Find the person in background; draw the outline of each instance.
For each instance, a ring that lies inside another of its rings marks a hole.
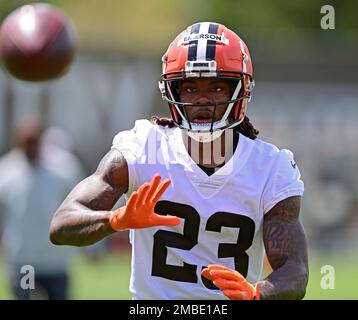
[[[41,152],[41,158],[44,165],[45,166],[57,172],[72,184],[76,184],[85,177],[85,172],[82,164],[74,153],[72,138],[65,130],[59,127],[53,126],[45,129],[42,135]]]
[[[11,288],[16,299],[46,298],[51,299],[66,299],[68,292],[69,278],[68,274],[70,258],[73,249],[66,247],[55,250],[48,238],[48,229],[53,211],[60,204],[64,197],[74,185],[74,180],[62,175],[41,157],[42,139],[42,129],[40,121],[32,115],[21,118],[15,129],[12,141],[13,145],[11,150],[0,158],[0,212],[3,232],[2,243],[4,248]],[[23,265],[33,267],[35,279],[34,288],[24,287],[22,280],[25,275],[22,269]]]

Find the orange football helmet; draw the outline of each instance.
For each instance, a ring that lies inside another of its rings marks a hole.
[[[242,39],[235,33],[221,24],[210,22],[200,22],[192,25],[178,35],[168,48],[162,59],[162,73],[159,84],[163,99],[168,102],[172,117],[177,126],[190,132],[205,133],[211,133],[234,127],[242,122],[246,111],[246,104],[251,98],[251,93],[254,87],[252,63],[248,48]],[[215,122],[213,118],[210,123],[194,123],[189,121],[186,111],[186,106],[196,106],[191,103],[181,102],[176,90],[179,81],[189,78],[201,78],[204,77],[229,79],[233,81],[233,92],[231,100],[214,103],[213,116],[217,105],[227,104],[226,111],[221,119]]]

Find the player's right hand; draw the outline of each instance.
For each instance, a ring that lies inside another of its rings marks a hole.
[[[167,216],[159,215],[154,212],[154,207],[160,198],[171,183],[171,179],[166,179],[160,185],[161,176],[157,172],[154,176],[150,184],[149,183],[145,183],[136,191],[132,193],[126,205],[112,212],[112,213],[109,219],[110,224],[113,230],[118,231],[122,231],[128,229],[138,229],[156,226],[177,226],[180,222],[180,218],[173,216]]]

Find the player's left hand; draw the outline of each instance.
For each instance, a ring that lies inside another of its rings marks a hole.
[[[227,297],[232,300],[259,300],[260,298],[259,285],[254,286],[247,281],[238,271],[231,269],[225,266],[213,264],[202,270],[202,275],[206,278],[214,283],[223,293]]]

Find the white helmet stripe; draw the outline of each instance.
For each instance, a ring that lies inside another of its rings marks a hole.
[[[207,42],[208,40],[204,38],[199,38],[198,41],[197,56],[197,60],[204,60],[205,62],[206,58]],[[207,34],[209,31],[210,22],[205,22],[200,24],[199,34]]]
[[[246,68],[246,64],[248,57],[245,51],[243,42],[240,39],[240,45],[243,56],[243,73],[246,73],[247,69]]]

